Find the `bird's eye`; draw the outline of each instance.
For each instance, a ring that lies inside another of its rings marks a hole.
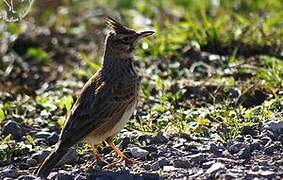
[[[130,38],[126,36],[121,39],[124,41],[128,41],[129,39]]]

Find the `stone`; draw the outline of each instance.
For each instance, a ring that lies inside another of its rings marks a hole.
[[[202,168],[207,169],[211,167],[215,162],[214,159],[213,161],[209,161],[202,164]]]
[[[199,154],[195,154],[187,156],[191,161],[192,162],[195,164],[200,164],[204,159],[204,154],[202,153],[197,153]]]
[[[59,162],[57,165],[59,166],[68,163],[66,164],[71,164],[76,162],[80,159],[79,158],[75,149],[74,148],[70,148],[68,151]]]
[[[131,149],[130,147],[130,152],[134,158],[144,158],[150,153],[148,151],[138,147],[132,147]]]
[[[32,175],[23,175],[17,178],[19,179],[16,180],[34,180],[38,177],[36,177]]]
[[[155,162],[151,165],[151,169],[154,171],[156,171],[160,169],[161,167],[158,161]]]
[[[249,147],[245,147],[241,149],[237,154],[238,155],[240,159],[250,159],[252,154]]]
[[[282,134],[283,132],[283,121],[278,121],[280,120],[276,121],[278,120],[274,120],[272,121],[268,121],[268,122],[264,124],[263,129],[270,130],[275,133],[277,133]]]
[[[11,134],[12,138],[17,141],[22,139],[22,138],[25,134],[23,128],[21,124],[15,121],[11,120],[7,121],[3,127],[3,134],[7,135],[10,134]]]
[[[267,155],[272,155],[274,151],[275,150],[274,145],[271,145],[269,146],[264,149],[264,153]]]
[[[1,173],[0,171],[0,176],[1,174],[0,178],[2,175],[2,177],[15,178],[18,176],[18,173],[16,169],[12,167],[9,166],[3,170],[2,171]]]
[[[156,136],[154,136],[152,140],[153,142],[154,143],[161,144],[169,142],[168,141],[168,139],[160,132],[158,132]]]
[[[173,160],[173,166],[176,168],[190,168],[190,160],[185,158],[181,158]]]
[[[260,150],[262,149],[262,145],[261,145],[260,141],[256,140],[258,141],[255,141],[249,144],[250,149],[251,151]]]
[[[209,151],[215,155],[218,156],[222,156],[220,155],[224,152],[223,151],[219,146],[214,143],[210,143],[209,146]]]
[[[208,169],[207,169],[206,173],[208,174],[212,174],[217,172],[218,171],[225,169],[225,164],[217,162],[215,163]]]
[[[61,170],[57,173],[56,178],[56,180],[73,180],[74,179],[73,174],[72,176],[69,172],[62,170]]]
[[[35,166],[37,164],[37,160],[32,158],[28,158],[26,161],[26,164],[30,166]]]
[[[46,140],[51,134],[51,133],[44,131],[41,131],[37,132],[34,136],[34,138],[38,139],[42,139]]]
[[[49,135],[51,136],[48,136],[47,141],[49,145],[53,145],[56,144],[59,138],[59,135],[56,133],[54,132]]]
[[[153,140],[153,138],[151,136],[147,135],[142,135],[138,137],[138,142],[143,145],[147,145],[152,144]]]
[[[228,148],[228,151],[232,154],[236,154],[237,153],[243,148],[244,144],[240,142],[237,142],[233,144]]]

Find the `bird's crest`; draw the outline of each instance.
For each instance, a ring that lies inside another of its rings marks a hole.
[[[135,31],[128,28],[122,25],[113,19],[114,18],[107,17],[106,20],[106,25],[116,33],[125,34],[135,33]]]

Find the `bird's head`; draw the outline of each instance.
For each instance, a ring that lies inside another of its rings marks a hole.
[[[107,18],[106,19],[106,23],[108,27],[112,30],[108,35],[106,41],[106,51],[110,51],[112,55],[115,55],[115,57],[122,58],[126,58],[131,55],[137,42],[138,42],[145,37],[152,35],[155,31],[149,31],[137,32],[122,25],[113,19],[109,17]]]

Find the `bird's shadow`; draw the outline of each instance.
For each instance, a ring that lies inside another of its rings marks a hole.
[[[131,180],[162,180],[163,178],[157,174],[153,173],[149,173],[145,172],[136,174],[129,173],[131,172],[128,170],[113,171],[107,170],[100,170],[92,173],[88,176],[88,179],[93,180]]]

